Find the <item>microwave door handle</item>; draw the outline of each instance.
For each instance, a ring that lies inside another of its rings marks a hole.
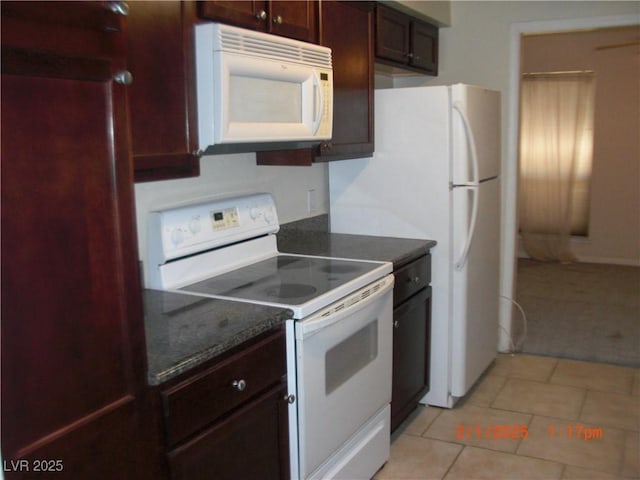
[[[324,103],[324,97],[320,83],[318,74],[315,71],[313,74],[313,115],[312,132],[315,136],[320,126],[322,115],[322,106]]]

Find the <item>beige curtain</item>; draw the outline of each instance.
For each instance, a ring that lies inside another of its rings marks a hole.
[[[595,76],[591,73],[568,73],[561,73],[524,75],[521,84],[521,106],[519,168],[519,222],[524,248],[529,256],[538,260],[566,262],[576,260],[571,252],[569,243],[573,228],[586,229],[588,210],[588,196],[583,193],[588,187],[591,170]]]

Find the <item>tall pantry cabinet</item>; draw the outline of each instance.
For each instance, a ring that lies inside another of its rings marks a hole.
[[[1,160],[2,263],[1,268],[2,453],[5,478],[27,478],[59,472],[60,478],[107,479],[141,479],[153,477],[152,424],[147,418],[146,360],[136,243],[132,171],[126,97],[129,78],[125,63],[126,5],[116,2],[14,2],[2,1]]]

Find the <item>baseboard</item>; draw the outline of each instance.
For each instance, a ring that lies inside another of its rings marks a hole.
[[[587,263],[608,264],[626,266],[631,266],[640,267],[640,259],[634,260],[635,259],[630,259],[614,257],[594,257],[578,256],[577,261],[581,263]],[[530,258],[527,254],[523,252],[519,252],[518,258]]]
[[[584,256],[576,255],[577,260],[582,263],[589,263],[608,264],[640,267],[640,258],[603,257],[595,256]],[[522,246],[522,241],[520,236],[518,236],[518,258],[529,258],[529,257]],[[581,243],[581,240],[572,239],[572,243]]]
[[[577,258],[579,262],[584,263],[612,264],[616,265],[633,266],[640,267],[640,259],[631,259],[612,257],[588,257],[578,256]]]

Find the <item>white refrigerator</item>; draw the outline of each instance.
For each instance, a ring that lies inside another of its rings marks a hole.
[[[332,162],[329,167],[330,191],[330,223],[332,232],[437,240],[437,245],[432,250],[432,317],[430,371],[430,391],[421,401],[426,404],[450,408],[466,394],[497,354],[498,336],[500,221],[500,93],[475,86],[457,84],[450,86],[432,86],[375,90],[375,155],[369,158]]]

